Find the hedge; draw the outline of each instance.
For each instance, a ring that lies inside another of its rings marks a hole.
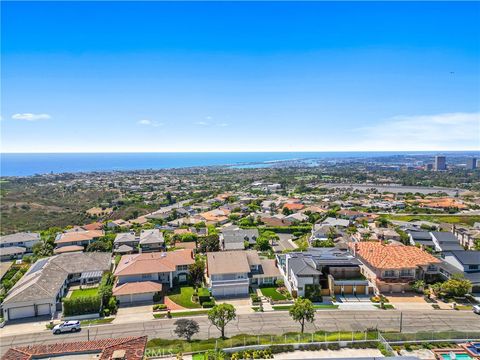
[[[268,231],[272,231],[278,233],[294,233],[294,232],[303,234],[310,233],[312,229],[312,228],[311,224],[310,226],[297,226],[275,227],[268,227],[246,226],[241,226],[242,229],[258,229],[260,233],[261,232]]]
[[[63,316],[71,316],[88,314],[99,313],[101,305],[101,299],[98,295],[96,296],[92,296],[75,298],[71,299],[68,298],[63,300]]]
[[[211,301],[207,301],[203,302],[202,307],[205,308],[213,308],[215,305],[215,301],[213,300]]]

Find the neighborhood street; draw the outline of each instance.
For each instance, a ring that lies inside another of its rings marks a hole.
[[[47,329],[29,333],[14,334],[10,325],[0,329],[1,343],[1,354],[5,353],[9,347],[64,342],[146,335],[150,338],[160,338],[173,339],[177,338],[173,332],[175,319],[160,319],[133,323],[101,325],[83,328],[81,332],[70,334],[54,335]],[[400,311],[317,311],[314,324],[307,324],[306,332],[312,332],[317,330],[334,331],[362,331],[366,329],[377,328],[384,331],[398,331],[400,326]],[[402,312],[403,316],[402,326],[404,332],[435,331],[463,331],[480,332],[480,316],[476,315],[471,312],[434,310],[428,311],[417,311],[411,310]],[[299,325],[292,321],[288,312],[280,312],[261,313],[238,315],[236,320],[229,324],[226,331],[227,336],[239,334],[279,334],[290,332],[299,331]],[[200,325],[199,338],[219,337],[219,332],[216,328],[211,326],[206,316],[193,317]]]

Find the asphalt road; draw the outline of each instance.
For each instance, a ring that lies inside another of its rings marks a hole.
[[[55,335],[47,330],[21,335],[8,335],[8,326],[1,330],[1,351],[2,355],[9,347],[52,343],[90,340],[106,338],[146,335],[150,338],[177,338],[173,332],[175,319],[160,319],[134,323],[100,325],[89,328],[85,327],[78,333]],[[369,328],[377,328],[383,331],[399,331],[400,325],[400,311],[328,311],[317,311],[315,322],[306,326],[306,333],[318,330],[333,331],[363,331]],[[430,311],[403,311],[403,332],[434,331],[472,331],[480,332],[480,316],[469,312],[434,310]],[[236,320],[227,325],[226,336],[245,333],[250,334],[280,334],[293,331],[299,331],[299,325],[291,320],[287,312],[270,312],[245,315],[238,315]],[[200,332],[196,338],[219,337],[220,333],[215,327],[211,326],[206,316],[198,316],[193,318],[200,324]]]

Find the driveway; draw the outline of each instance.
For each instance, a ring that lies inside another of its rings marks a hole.
[[[390,304],[394,305],[397,310],[431,310],[432,308],[431,303],[426,302],[423,296],[414,294],[399,294],[397,295],[386,296]]]
[[[230,304],[234,306],[237,314],[247,314],[254,313],[254,312],[251,307],[251,302],[249,297],[245,298],[224,298],[216,299],[216,304],[225,303]]]
[[[120,307],[115,318],[112,323],[115,324],[136,322],[137,321],[147,321],[153,319],[153,313],[152,304],[148,304],[150,305],[145,305],[124,307]]]

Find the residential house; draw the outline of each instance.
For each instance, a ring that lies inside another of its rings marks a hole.
[[[165,242],[162,231],[161,233],[159,229],[152,229],[148,230],[141,230],[139,241],[139,245],[142,252],[159,251],[165,247]]]
[[[207,224],[223,224],[227,222],[228,222],[228,216],[230,215],[230,211],[226,209],[215,209],[213,210],[201,213],[193,217],[201,221],[203,221]]]
[[[207,264],[206,268],[207,282],[213,296],[218,297],[241,296],[248,296],[250,285],[274,284],[277,279],[281,278],[281,274],[275,265],[275,261],[270,259],[261,259],[256,251],[252,250],[244,251],[228,251],[207,253]]]
[[[31,253],[35,244],[41,241],[40,233],[24,232],[17,233],[3,236],[0,237],[0,251],[2,261],[7,260],[20,258],[26,253]]]
[[[134,231],[130,231],[132,232],[120,233],[117,234],[114,240],[113,247],[114,247],[113,251],[116,253],[125,254],[135,252],[138,248],[140,239],[136,235]]]
[[[345,295],[349,294],[358,296],[367,295],[373,292],[372,286],[368,281],[361,273],[360,266],[361,264],[351,253],[335,248],[317,248],[310,249],[306,252],[294,252],[276,255],[278,266],[283,277],[287,289],[295,296],[305,296],[309,294],[308,288],[314,289],[317,286],[320,290],[322,295]]]
[[[225,229],[221,231],[220,238],[220,245],[223,250],[241,250],[245,249],[244,243],[247,242],[251,245],[255,245],[256,241],[259,236],[258,229],[245,229],[236,228],[232,229]]]
[[[106,226],[109,228],[116,228],[120,227],[129,228],[133,225],[129,222],[122,219],[118,219],[116,220],[115,220],[107,222]]]
[[[454,234],[450,232],[433,231],[429,233],[432,235],[432,240],[435,245],[435,250],[439,252],[452,251],[464,250],[459,241]]]
[[[162,292],[164,286],[171,288],[177,283],[183,283],[187,281],[188,273],[188,266],[194,263],[194,257],[192,251],[187,249],[165,252],[158,252],[124,255],[121,259],[114,273],[116,280],[113,290],[113,294],[121,304],[125,304],[139,302],[152,301],[155,294]]]
[[[90,244],[91,242],[96,240],[104,235],[104,232],[101,230],[92,230],[90,231],[78,230],[76,231],[64,232],[57,235],[55,240],[55,244],[57,248],[68,246],[77,246],[76,250],[73,251],[78,251],[78,247],[82,247],[84,248]]]
[[[441,253],[443,262],[440,268],[440,272],[444,277],[448,279],[455,274],[462,274],[464,277],[472,282],[472,292],[480,292],[480,251],[467,250],[455,250]]]
[[[427,231],[423,231],[409,230],[407,233],[409,237],[411,245],[418,246],[422,248],[431,250],[431,251],[435,250],[435,244],[432,239],[431,233]]]
[[[31,345],[11,348],[3,355],[2,360],[24,360],[47,359],[68,359],[87,360],[91,359],[104,360],[140,360],[144,359],[145,348],[148,340],[147,336],[141,336],[139,337],[130,337],[71,342],[62,342],[55,344],[48,344]]]
[[[452,225],[452,232],[457,238],[462,246],[467,249],[474,249],[475,241],[480,241],[480,226],[471,228],[469,227]],[[480,224],[479,222],[474,224]]]
[[[26,251],[26,248],[22,247],[15,246],[11,246],[9,247],[0,247],[0,261],[9,261],[13,260],[20,259],[22,258]]]
[[[69,284],[86,284],[99,282],[104,272],[111,269],[111,255],[107,253],[93,252],[91,253],[68,253],[41,259],[34,263],[21,279],[9,290],[2,304],[4,319],[9,320],[42,316],[52,316],[61,306],[60,300],[66,295]]]
[[[414,246],[394,245],[391,244],[387,245],[381,242],[358,242],[349,244],[354,255],[362,262],[361,271],[364,276],[376,287],[376,291],[382,293],[396,293],[410,290],[410,283],[416,280],[425,279],[432,275],[438,274],[441,261],[428,253]]]

